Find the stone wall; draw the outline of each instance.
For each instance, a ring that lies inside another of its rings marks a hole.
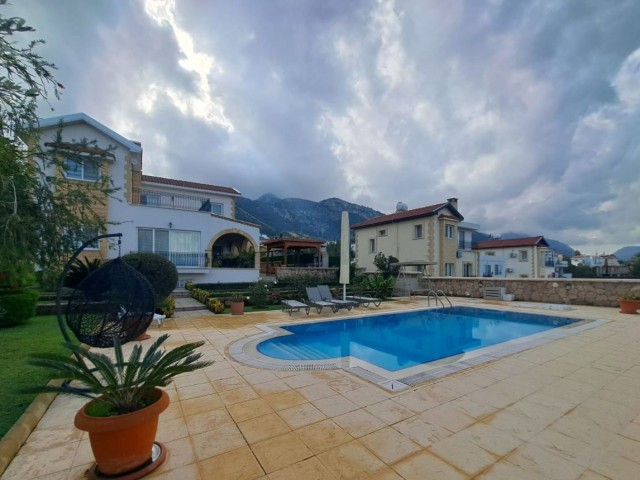
[[[564,304],[603,306],[614,307],[618,305],[617,299],[627,293],[634,293],[640,295],[640,280],[636,279],[508,279],[477,277],[470,278],[447,277],[438,277],[431,280],[436,290],[442,290],[449,296],[483,298],[484,287],[505,287],[506,293],[514,295],[516,301],[525,301]],[[420,288],[426,288],[426,279],[420,279]]]
[[[337,281],[339,270],[337,267],[287,267],[276,267],[276,275],[277,279],[282,279],[296,277],[305,277],[312,276],[330,281]]]

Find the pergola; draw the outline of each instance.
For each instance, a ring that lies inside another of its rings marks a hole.
[[[283,262],[282,266],[287,266],[287,254],[289,250],[294,250],[299,254],[301,250],[315,249],[317,252],[318,262],[320,262],[321,254],[321,246],[326,242],[322,240],[285,238],[276,239],[263,241],[263,246],[266,247],[267,267],[267,272],[272,273],[271,262],[271,257],[274,251],[281,251],[283,255]],[[296,266],[299,266],[299,256],[296,255]]]

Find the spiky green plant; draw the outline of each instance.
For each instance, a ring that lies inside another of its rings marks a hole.
[[[125,361],[121,344],[114,339],[115,360],[104,354],[68,342],[64,344],[74,355],[48,353],[33,355],[28,363],[46,368],[52,371],[52,379],[64,380],[61,386],[51,384],[33,390],[40,392],[53,392],[85,397],[94,401],[87,413],[94,416],[109,416],[130,413],[145,407],[155,400],[151,394],[153,388],[167,386],[175,376],[212,365],[212,361],[200,361],[202,353],[194,351],[205,343],[201,341],[185,344],[171,350],[160,349],[170,335],[164,334],[151,345],[143,356],[143,349],[139,344],[134,346],[128,359]],[[85,387],[78,386],[71,382],[78,382]]]

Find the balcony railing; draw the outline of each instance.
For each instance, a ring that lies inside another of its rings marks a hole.
[[[568,267],[568,262],[566,261],[545,260],[544,265],[546,267]]]
[[[207,253],[172,252],[166,251],[147,252],[149,253],[154,253],[161,256],[170,261],[177,267],[206,267],[209,263],[209,257]]]
[[[142,189],[132,189],[133,196],[132,203],[141,205],[145,205],[155,207],[187,210],[207,212],[212,212],[212,204],[209,198],[165,192]],[[219,213],[214,210],[213,213]]]
[[[472,248],[472,242],[470,242],[458,241],[458,249],[461,250],[471,250]]]

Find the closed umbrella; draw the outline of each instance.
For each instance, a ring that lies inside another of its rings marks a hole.
[[[350,258],[350,235],[349,218],[347,210],[342,212],[341,229],[341,239],[340,262],[340,272],[339,281],[343,286],[343,300],[346,300],[346,285],[349,284]]]

